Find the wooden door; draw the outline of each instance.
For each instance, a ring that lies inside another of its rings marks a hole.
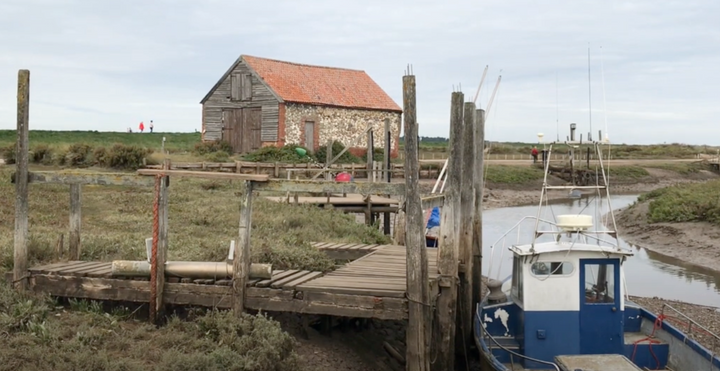
[[[306,121],[305,124],[305,148],[312,152],[315,150],[314,144],[315,146],[314,139],[315,123],[312,121]]]
[[[222,139],[230,143],[235,153],[247,153],[259,149],[261,146],[261,108],[243,108],[241,109],[229,109],[223,110],[223,120],[224,124],[222,136]]]
[[[244,132],[243,148],[247,153],[258,149],[261,147],[261,123],[262,113],[261,108],[243,108],[243,134]]]
[[[240,139],[241,137],[243,123],[242,116],[242,110],[238,109],[227,109],[222,112],[223,121],[222,140],[228,142],[236,153],[241,152],[242,148],[242,143]]]

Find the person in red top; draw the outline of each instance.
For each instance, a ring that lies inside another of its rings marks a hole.
[[[533,147],[531,154],[533,158],[533,163],[535,163],[537,162],[538,152],[537,148],[535,147]]]
[[[142,121],[139,125],[139,129],[141,133],[144,131],[144,124]]]

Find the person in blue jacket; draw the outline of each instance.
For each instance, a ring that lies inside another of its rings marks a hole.
[[[435,207],[432,211],[427,223],[426,230],[426,247],[437,247],[437,243],[439,235],[440,219],[440,207]]]

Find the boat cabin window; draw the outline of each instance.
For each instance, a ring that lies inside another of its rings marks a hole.
[[[615,266],[612,264],[587,264],[585,267],[585,275],[584,279],[585,285],[585,299],[586,303],[614,303],[614,292],[615,284],[614,279],[615,275],[614,272]]]
[[[573,267],[572,263],[568,262],[535,262],[531,267],[531,273],[535,276],[546,276],[550,275],[555,276],[570,275],[573,271]]]
[[[515,256],[513,263],[512,286],[511,294],[521,303],[523,302],[523,262],[521,257]]]

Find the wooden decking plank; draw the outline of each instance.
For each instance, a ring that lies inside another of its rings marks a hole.
[[[367,247],[371,245],[365,244],[359,244],[359,245],[352,247],[348,248],[348,250],[358,250],[367,248]]]
[[[271,279],[262,280],[255,285],[258,287],[266,287],[270,286],[271,283],[288,276],[294,274],[298,272],[298,270],[287,270],[277,274],[273,274],[271,278]]]
[[[330,247],[331,246],[333,246],[337,243],[323,242],[320,242],[316,243],[312,243],[313,246],[319,249],[326,249]]]
[[[372,244],[370,245],[366,245],[360,248],[360,250],[365,250],[372,251],[376,249],[376,248],[382,246],[377,244]]]
[[[86,274],[87,272],[95,270],[99,268],[106,268],[108,264],[107,262],[92,262],[91,264],[77,267],[70,269],[64,269],[58,272],[60,274],[69,275],[82,276]]]
[[[307,270],[303,270],[291,275],[287,276],[281,279],[271,283],[271,288],[279,288],[283,286],[285,284],[292,281],[302,277],[312,272]]]
[[[46,272],[51,269],[54,269],[60,267],[77,264],[82,263],[84,263],[84,261],[70,261],[66,262],[58,262],[50,264],[34,267],[29,268],[28,271],[32,273],[37,273]]]
[[[358,247],[364,245],[362,244],[348,244],[344,246],[343,245],[340,249],[339,247],[338,250],[350,250],[354,247]]]
[[[72,272],[78,269],[79,268],[85,268],[96,265],[98,263],[96,262],[84,262],[82,263],[70,265],[63,267],[54,268],[54,269],[47,271],[51,274],[57,274],[62,275],[66,273],[67,272]]]
[[[303,276],[294,280],[283,285],[282,286],[283,289],[293,289],[297,286],[304,283],[316,278],[320,276],[322,276],[323,272],[315,271],[314,271],[309,274]]]
[[[394,291],[390,290],[369,290],[365,289],[345,288],[335,288],[313,287],[307,287],[304,286],[300,287],[295,288],[303,291],[322,292],[351,295],[358,295],[380,297],[401,298],[405,298],[405,292]]]
[[[108,262],[103,262],[103,265],[101,265],[97,267],[92,269],[88,269],[84,271],[85,275],[93,275],[97,273],[95,272],[102,272],[106,271],[110,273],[111,273],[112,269],[112,263]]]

